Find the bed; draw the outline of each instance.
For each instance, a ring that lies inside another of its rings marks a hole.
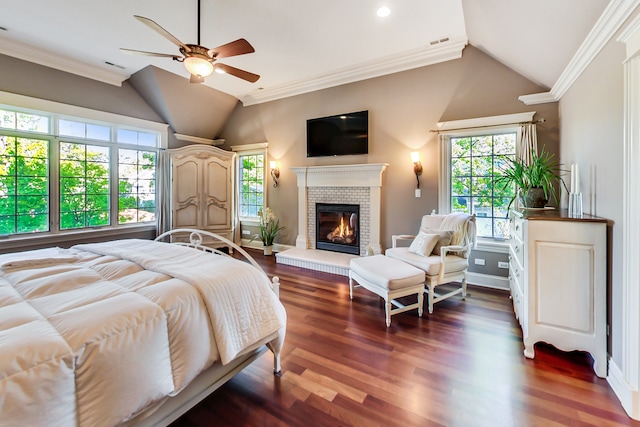
[[[286,330],[286,313],[278,298],[278,279],[271,281],[255,261],[241,248],[220,236],[203,231],[185,229],[171,231],[151,240],[128,239],[74,246],[68,249],[54,248],[0,255],[0,425],[108,426],[115,425],[167,425],[173,421],[269,349],[274,354],[274,373],[280,373],[280,354]],[[247,262],[225,255],[221,251],[201,246],[204,236],[217,239],[244,256]]]

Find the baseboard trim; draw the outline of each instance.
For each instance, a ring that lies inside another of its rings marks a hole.
[[[241,247],[246,248],[257,249],[262,250],[263,248],[262,242],[259,240],[254,240],[242,238],[241,241]],[[293,248],[294,246],[287,245],[281,244],[273,244],[273,252],[280,252],[289,249]]]
[[[490,288],[504,290],[508,290],[510,289],[508,277],[498,276],[479,273],[469,272],[467,274],[467,280],[468,284],[470,284]]]
[[[610,359],[608,365],[608,372],[607,381],[619,400],[623,408],[632,419],[640,420],[640,394],[638,390],[633,388],[625,379],[622,371],[612,359]]]

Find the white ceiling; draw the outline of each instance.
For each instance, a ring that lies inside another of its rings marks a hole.
[[[259,102],[457,58],[467,41],[531,80],[549,89],[553,86],[608,4],[608,0],[357,0],[296,1],[292,0],[201,0],[201,44],[212,48],[242,37],[254,46],[256,53],[219,60],[224,63],[262,75],[258,82],[252,84],[228,75],[213,75],[207,78],[205,84],[249,103]],[[0,53],[117,85],[142,68],[152,65],[188,78],[188,74],[183,65],[171,59],[124,55],[119,47],[173,54],[179,54],[176,46],[132,17],[136,14],[150,18],[183,42],[193,44],[197,43],[197,0],[116,0],[88,2],[84,0],[31,0],[10,2],[2,7],[0,20]],[[376,16],[376,8],[384,4],[390,6],[391,14],[387,19]],[[112,63],[124,68],[113,67],[104,62]]]

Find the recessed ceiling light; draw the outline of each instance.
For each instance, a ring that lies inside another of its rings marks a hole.
[[[389,16],[391,12],[389,8],[385,6],[381,7],[377,10],[377,15],[380,17],[385,17]]]

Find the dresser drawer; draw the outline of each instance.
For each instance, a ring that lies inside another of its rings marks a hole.
[[[517,239],[511,239],[510,244],[510,256],[516,259],[520,266],[520,267],[524,267],[525,263],[524,262],[524,243]]]
[[[521,241],[525,240],[524,239],[524,220],[521,218],[516,216],[512,216],[511,219],[511,229],[512,237],[516,237]]]
[[[509,277],[511,292],[512,301],[514,309],[515,316],[519,321],[521,325],[523,321],[522,317],[523,313],[523,307],[524,299],[521,286],[516,279],[512,269],[512,271]]]

